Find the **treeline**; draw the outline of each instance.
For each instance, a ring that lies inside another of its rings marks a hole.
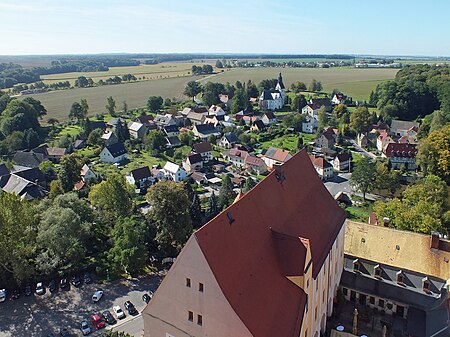
[[[17,64],[9,63],[0,63],[0,89],[10,88],[19,83],[32,83],[40,80],[39,75],[29,69],[25,69],[21,66]]]
[[[104,71],[108,71],[109,67],[130,66],[136,66],[140,64],[139,60],[129,59],[121,59],[104,59],[82,60],[62,60],[52,61],[52,65],[49,67],[39,67],[32,69],[36,74],[41,75],[64,73],[71,72],[83,72]]]
[[[450,67],[447,65],[442,66],[430,65],[412,65],[404,68],[397,73],[395,80],[382,83],[377,86],[376,90],[371,93],[370,100],[370,104],[377,107],[384,117],[411,121],[431,114],[436,110],[440,109],[446,117],[450,117]]]

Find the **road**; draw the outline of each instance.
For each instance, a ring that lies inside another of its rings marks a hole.
[[[124,310],[123,303],[129,299],[140,313],[146,305],[142,300],[142,295],[146,292],[155,291],[162,279],[157,276],[146,276],[138,279],[123,280],[101,285],[95,284],[83,285],[79,288],[72,287],[68,290],[60,290],[52,294],[47,290],[46,294],[41,296],[33,295],[27,297],[23,295],[17,300],[0,303],[0,337],[45,336],[51,332],[58,333],[60,328],[65,327],[75,336],[81,336],[80,325],[83,320],[90,321],[90,316],[95,313],[100,313],[105,310],[111,310],[114,305],[120,305]],[[118,322],[114,329],[127,332],[136,337],[140,337],[143,326],[141,315],[133,317],[128,315],[125,319]],[[93,292],[99,288],[103,289],[105,293],[104,297],[97,303],[93,303],[91,299]],[[96,331],[91,336],[100,336],[101,332]]]
[[[358,145],[352,138],[350,141],[350,142],[354,147],[356,151],[357,152],[368,158],[373,159],[371,160],[376,160],[377,158],[377,156],[376,155],[372,153],[367,151],[359,146]]]

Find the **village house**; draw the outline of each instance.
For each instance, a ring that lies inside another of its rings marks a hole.
[[[152,129],[151,125],[155,125],[154,119],[152,115],[140,115],[134,119],[134,121],[142,124],[148,128],[148,129]]]
[[[186,178],[187,174],[187,172],[182,168],[178,165],[174,163],[167,161],[163,169],[165,173],[166,178],[173,181],[177,182],[181,181]]]
[[[319,107],[325,106],[325,110],[329,113],[332,112],[333,108],[333,106],[330,99],[327,97],[323,97],[319,98],[315,97],[316,98],[312,98],[309,100],[309,104],[311,104],[314,106],[318,106],[319,110],[321,108]]]
[[[254,116],[255,113],[253,111],[247,110],[242,110],[235,114],[235,118],[237,122],[238,122],[246,116]]]
[[[274,91],[268,90],[263,91],[259,98],[259,108],[263,110],[271,110],[280,109],[284,106],[285,100],[285,87],[282,79],[281,72],[278,77],[278,81]]]
[[[163,127],[163,130],[167,137],[177,137],[179,134],[179,130],[177,126],[175,125],[169,125],[171,126],[167,126]]]
[[[345,230],[345,244],[344,267],[340,287],[345,298],[353,303],[381,311],[386,315],[395,315],[401,329],[398,333],[402,335],[413,336],[441,337],[448,336],[450,332],[448,322],[448,281],[450,277],[450,241],[442,238],[437,232],[430,235],[398,230],[386,227],[348,221]],[[380,322],[374,319],[375,325]]]
[[[350,172],[351,168],[351,166],[352,156],[348,153],[341,153],[336,155],[332,162],[333,167],[335,171],[340,172],[346,171]]]
[[[273,125],[273,124],[277,123],[277,118],[273,112],[271,111],[267,111],[262,117],[261,119],[263,123],[267,126]]]
[[[137,122],[129,122],[128,125],[128,130],[131,138],[138,139],[142,140],[145,136],[147,132],[147,129],[145,125],[141,123]]]
[[[382,154],[382,157],[388,158],[390,164],[393,169],[401,169],[401,167],[405,167],[408,170],[416,170],[416,156],[418,151],[415,144],[403,143],[389,143]]]
[[[209,140],[207,139],[211,136],[219,137],[221,135],[220,131],[215,128],[214,125],[210,124],[197,124],[199,125],[194,125],[193,130],[194,135],[201,140],[204,141]]]
[[[343,265],[343,242],[346,216],[318,178],[308,158],[306,151],[302,151],[271,174],[247,194],[240,194],[232,205],[194,233],[188,241],[142,314],[145,337],[169,336],[260,337],[287,336],[316,337],[325,333],[327,318],[332,314]]]
[[[318,104],[306,104],[302,109],[302,114],[307,115],[316,119],[317,121],[318,117],[318,113],[321,106]]]
[[[38,167],[30,168],[26,167],[14,166],[10,173],[7,169],[3,168],[3,172],[0,178],[0,188],[3,192],[17,195],[23,200],[33,200],[42,198],[47,194],[46,187],[47,186],[44,173]]]
[[[315,133],[318,127],[318,120],[317,118],[307,115],[306,114],[305,119],[302,123],[302,132],[306,133],[311,134]]]
[[[93,170],[86,164],[85,163],[81,169],[80,174],[82,181],[87,183],[88,182],[91,180],[95,180],[97,177],[97,176]]]
[[[262,158],[267,166],[270,170],[273,169],[274,165],[279,165],[283,164],[289,160],[293,156],[288,152],[290,151],[280,149],[273,147],[269,147],[262,157]]]
[[[262,120],[256,120],[252,125],[250,129],[250,131],[257,132],[264,132],[266,130],[266,126]]]
[[[193,152],[201,155],[204,162],[208,162],[212,160],[213,158],[213,151],[211,143],[207,142],[199,142],[201,143],[197,143],[193,144]]]
[[[43,162],[47,161],[48,159],[47,155],[42,153],[36,153],[32,151],[18,151],[14,154],[13,158],[13,162],[21,166],[34,168],[32,167],[39,167],[39,165]]]
[[[417,122],[413,122],[397,120],[392,120],[390,129],[390,133],[392,136],[399,137],[406,136],[411,139],[411,142],[416,142],[417,140],[417,133],[419,129],[419,123]]]
[[[54,163],[59,163],[62,157],[67,154],[67,150],[66,148],[52,147],[48,147],[46,148],[47,158]]]
[[[103,150],[101,151],[100,156],[100,161],[104,162],[105,163],[119,163],[128,159],[127,151],[122,143],[116,143],[114,144],[105,146]]]
[[[223,135],[218,144],[222,147],[228,149],[234,147],[234,145],[238,143],[239,142],[238,138],[235,133],[231,132],[228,132]]]
[[[166,143],[166,148],[172,148],[181,146],[181,142],[179,138],[176,136],[172,137],[165,137]]]
[[[224,104],[227,111],[228,110],[229,110],[231,106],[232,100],[233,99],[230,99],[228,95],[223,94],[219,94],[219,98],[220,102]]]
[[[204,114],[192,111],[187,115],[187,119],[189,119],[192,125],[196,125],[203,124],[206,117]]]
[[[340,93],[335,93],[332,98],[331,101],[331,103],[335,105],[342,104],[346,104],[347,97],[344,94]]]
[[[249,154],[245,158],[244,162],[247,169],[259,175],[265,174],[267,171],[267,167],[264,161],[260,158]]]
[[[219,116],[224,115],[226,114],[224,110],[220,107],[216,105],[212,105],[209,109],[209,115],[215,115]]]
[[[109,119],[107,123],[106,122],[106,127],[112,131],[116,128],[119,123],[125,123],[124,119],[120,118],[113,118]]]
[[[155,116],[154,121],[158,127],[158,128],[162,129],[165,126],[173,125],[177,125],[177,121],[175,119],[173,115],[169,114],[161,115],[159,114]]]
[[[383,152],[389,143],[394,143],[395,141],[389,136],[387,132],[383,131],[385,132],[380,132],[380,134],[377,138],[376,144],[378,151]]]
[[[183,160],[182,164],[183,168],[186,172],[190,173],[194,171],[197,171],[203,168],[203,160],[201,155],[197,153],[191,153]]]
[[[228,162],[235,166],[243,168],[252,170],[258,174],[263,174],[267,172],[267,166],[264,161],[264,160],[251,154],[246,151],[241,150],[234,148],[222,154]]]
[[[118,143],[119,140],[118,139],[116,135],[111,131],[109,131],[102,134],[101,138],[105,145],[108,146]]]
[[[126,179],[128,183],[136,187],[139,191],[139,193],[145,192],[149,186],[150,186],[155,183],[155,179],[154,179],[150,170],[148,166],[143,166],[145,167],[138,168],[131,171],[126,175]]]
[[[317,157],[313,155],[309,155],[310,159],[317,173],[322,180],[326,181],[333,177],[334,173],[333,171],[333,167],[325,158],[321,157]]]
[[[330,149],[334,147],[336,140],[337,132],[338,131],[331,128],[326,128],[316,140],[316,145],[321,148],[330,148]]]

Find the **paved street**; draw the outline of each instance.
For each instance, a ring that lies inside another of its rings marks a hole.
[[[87,285],[83,284],[79,289],[72,286],[70,290],[60,290],[53,294],[48,291],[42,296],[33,295],[28,297],[23,295],[17,300],[0,303],[0,337],[45,336],[50,332],[57,333],[61,327],[67,327],[73,336],[81,336],[80,325],[83,320],[90,322],[91,315],[106,310],[112,311],[113,305],[120,305],[125,312],[123,303],[129,299],[140,313],[146,305],[141,298],[144,292],[155,291],[160,282],[160,278],[156,276],[147,276],[139,279],[117,281],[109,284],[98,285],[94,284]],[[127,314],[126,318],[120,321],[114,326],[114,330],[125,331],[135,336],[140,337],[143,326],[142,317],[138,316],[132,317]],[[97,288],[103,289],[105,293],[102,299],[97,303],[93,303],[91,297]],[[99,336],[101,332],[94,332],[91,336]]]

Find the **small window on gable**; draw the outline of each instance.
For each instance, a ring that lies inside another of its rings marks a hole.
[[[191,279],[190,278],[186,278],[186,287],[191,287]]]
[[[398,271],[400,272],[397,272],[397,283],[403,285],[404,283],[404,275],[402,271]]]
[[[357,259],[353,261],[353,268],[354,272],[358,272],[359,274],[360,270],[360,263],[358,259]]]
[[[197,315],[197,324],[200,326],[202,326],[203,322],[202,317],[202,315]]]
[[[199,289],[198,287],[199,292],[203,292],[204,291],[204,287],[203,283],[199,283]]]
[[[382,278],[381,273],[381,267],[378,265],[377,264],[374,268],[374,275],[376,278],[380,278],[380,279]]]
[[[430,291],[430,282],[428,278],[429,277],[426,277],[422,279],[422,288],[424,292],[429,293]]]
[[[188,311],[188,320],[192,322],[193,322],[194,316],[193,312],[192,311]]]

